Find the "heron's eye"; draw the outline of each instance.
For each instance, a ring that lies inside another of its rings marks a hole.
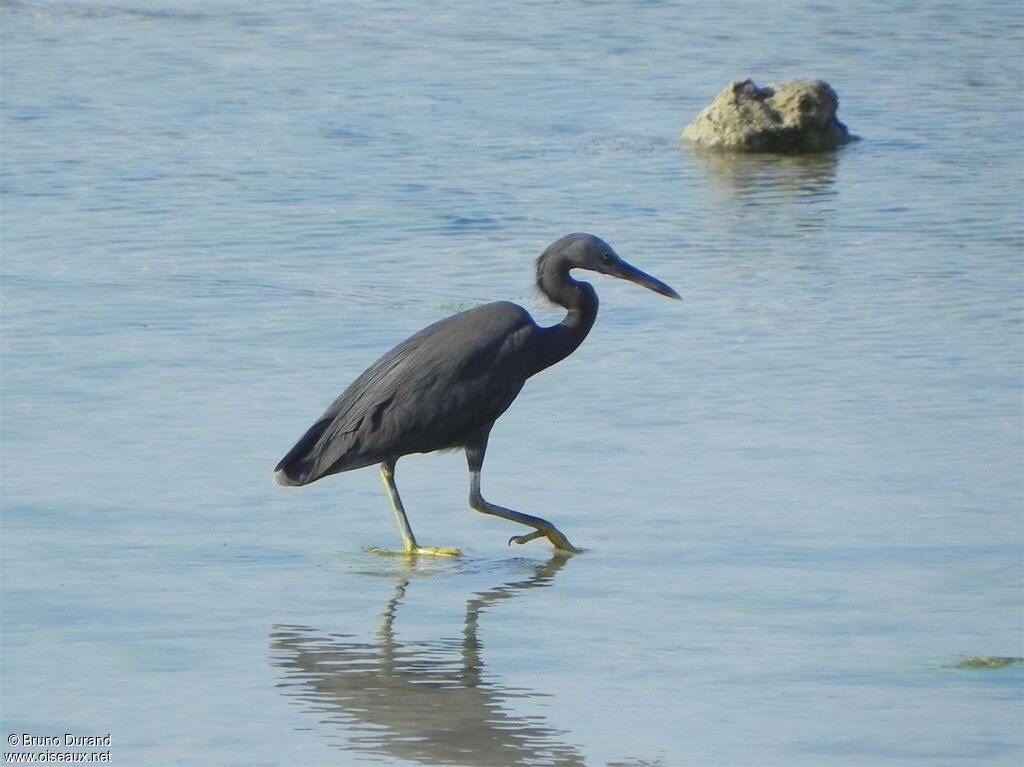
[[[601,260],[603,264],[609,265],[614,262],[614,258],[611,253],[607,252],[603,252],[601,255]]]

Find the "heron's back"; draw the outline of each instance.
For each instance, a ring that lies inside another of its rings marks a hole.
[[[303,485],[327,475],[392,460],[407,454],[460,447],[489,426],[508,408],[534,369],[534,343],[539,329],[524,309],[510,302],[495,302],[454,315],[425,328],[382,356],[351,384],[296,443],[276,468],[275,481],[283,485]]]

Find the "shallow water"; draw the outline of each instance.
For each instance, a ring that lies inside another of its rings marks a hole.
[[[2,716],[4,733],[110,735],[112,763],[476,765],[1017,765],[1024,757],[1022,667],[958,668],[966,656],[1023,656],[1024,368],[1020,103],[1022,16],[1012,4],[655,3],[465,4],[348,4],[2,2],[2,149]],[[270,468],[326,404],[377,355],[429,321],[486,300],[516,299],[546,322],[559,319],[530,287],[532,257],[570,230],[591,230],[684,295],[682,304],[597,277],[603,309],[590,339],[570,358],[532,381],[493,431],[483,484],[489,499],[553,519],[587,554],[562,561],[540,542],[509,550],[510,525],[466,510],[466,466],[460,453],[403,459],[397,475],[415,531],[424,544],[461,546],[465,558],[412,564],[362,551],[398,542],[375,471],[367,468],[291,492],[270,484]],[[840,116],[862,140],[824,158],[722,158],[680,148],[679,132],[730,78],[752,76],[760,84],[808,74],[829,80],[841,96]]]

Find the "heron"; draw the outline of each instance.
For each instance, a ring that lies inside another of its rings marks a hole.
[[[382,356],[350,384],[298,440],[276,467],[273,480],[282,486],[301,486],[334,474],[377,464],[404,544],[401,554],[459,556],[459,549],[422,546],[416,541],[395,482],[395,469],[398,459],[409,454],[464,449],[470,474],[469,506],[475,511],[509,520],[532,530],[509,538],[509,546],[546,537],[558,552],[580,552],[552,522],[486,501],[481,492],[481,471],[492,426],[518,396],[527,379],[567,357],[584,341],[596,319],[599,303],[594,286],[571,276],[571,270],[580,269],[628,280],[669,298],[680,299],[678,293],[666,284],[626,262],[604,240],[587,233],[571,233],[550,244],[535,261],[536,284],[542,294],[567,312],[562,322],[546,328],[537,324],[525,308],[508,301],[491,302],[444,318],[419,331]]]

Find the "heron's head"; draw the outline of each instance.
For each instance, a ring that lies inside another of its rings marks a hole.
[[[556,261],[566,272],[576,268],[589,270],[630,281],[668,297],[679,299],[678,293],[666,284],[633,266],[619,257],[611,246],[601,239],[593,235],[585,233],[572,233],[561,238],[547,248],[538,260],[538,272],[542,270],[544,264]]]

